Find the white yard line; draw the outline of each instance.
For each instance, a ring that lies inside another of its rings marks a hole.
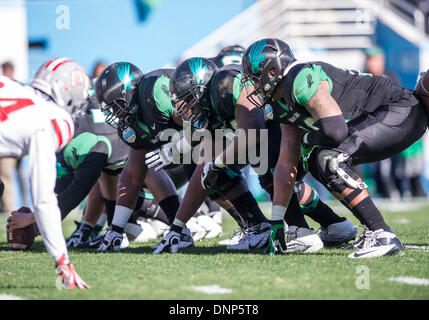
[[[410,245],[404,245],[405,248],[415,251],[420,251],[429,252],[429,246]]]
[[[390,281],[393,281],[401,283],[409,284],[409,285],[428,286],[429,284],[429,279],[412,277],[392,277],[387,279]]]
[[[21,297],[8,294],[0,294],[0,300],[23,300],[25,299]]]
[[[197,291],[208,294],[227,294],[232,293],[232,289],[223,288],[218,285],[210,285],[208,286],[191,286],[190,288],[196,291]]]

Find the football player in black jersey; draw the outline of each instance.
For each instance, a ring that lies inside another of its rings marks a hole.
[[[139,189],[143,181],[148,174],[159,174],[159,178],[147,183],[150,190],[161,190],[164,194],[155,194],[161,199],[156,199],[161,207],[168,217],[170,225],[174,220],[176,211],[179,207],[179,200],[172,182],[163,169],[156,172],[155,168],[148,168],[145,163],[146,156],[152,155],[153,151],[168,143],[163,137],[173,129],[182,130],[182,121],[177,115],[171,103],[171,98],[169,92],[169,78],[173,70],[169,69],[156,70],[143,75],[140,70],[132,64],[123,62],[114,64],[105,69],[96,81],[96,95],[101,107],[107,114],[106,122],[117,127],[120,138],[131,147],[127,164],[122,172],[119,180],[117,200],[114,216],[111,228],[106,234],[98,250],[105,251],[111,248],[119,250],[123,228],[133,210]],[[216,187],[216,192],[232,200],[247,192],[247,187],[239,170],[227,167]],[[255,216],[262,214],[253,197],[246,197],[244,207]],[[191,239],[182,233],[181,245],[194,244]],[[169,146],[176,145],[170,142]],[[181,144],[180,149],[185,146]]]
[[[244,129],[266,129],[263,110],[255,107],[246,99],[245,90],[241,83],[241,69],[239,65],[229,65],[219,69],[208,59],[195,57],[184,61],[175,69],[170,82],[170,90],[178,113],[186,120],[193,122],[220,122],[224,125],[217,128]],[[178,243],[177,239],[181,229],[199,205],[216,181],[225,166],[217,167],[212,166],[212,172],[216,171],[216,180],[210,182],[210,178],[201,180],[201,173],[205,178],[204,163],[198,166],[191,180],[170,232],[163,240],[163,248],[159,248],[153,253],[168,252],[176,252]],[[303,207],[307,206],[309,214],[321,223],[322,227],[346,223],[352,226],[347,228],[348,234],[341,240],[346,241],[354,237],[356,230],[347,220],[337,216],[322,202],[317,200],[317,196],[308,185],[302,183],[298,188],[298,193]],[[305,243],[297,241],[290,241],[288,252],[298,251],[307,252],[320,250],[323,245],[318,236],[308,226],[302,214],[297,195],[294,199],[294,206],[290,206],[286,221],[291,227],[296,238],[297,233],[302,233],[302,238],[312,238],[313,243]],[[267,123],[269,130],[269,141],[268,156],[271,168],[274,168],[277,158],[280,141],[280,126],[272,121]],[[266,227],[266,223],[261,223],[253,237],[244,238],[241,245],[247,249],[258,247],[264,240],[268,240],[269,231]],[[268,192],[272,191],[272,179],[271,172],[269,171],[261,177],[261,183]],[[240,145],[241,150],[246,149],[252,143],[248,142]],[[211,164],[211,157],[205,161]],[[234,150],[238,150],[237,145]]]
[[[313,176],[334,194],[359,220],[366,227],[362,236],[357,239],[353,247],[358,250],[350,254],[350,258],[360,258],[399,254],[403,254],[403,245],[385,221],[368,194],[366,185],[350,166],[385,159],[405,149],[420,138],[425,132],[428,124],[427,117],[421,98],[416,92],[404,88],[384,77],[342,69],[320,61],[302,63],[294,58],[292,51],[286,43],[277,39],[263,39],[254,43],[247,49],[242,62],[243,71],[245,80],[250,80],[255,86],[249,90],[248,99],[259,107],[272,106],[273,120],[281,123],[282,137],[280,156],[274,175],[274,195],[272,213],[273,219],[272,224],[273,240],[271,250],[275,250],[275,242],[283,237],[282,224],[278,223],[288,206],[292,193],[297,170],[301,145],[306,149],[305,156],[308,160],[309,169]]]

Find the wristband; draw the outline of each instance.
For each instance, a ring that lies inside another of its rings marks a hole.
[[[176,218],[175,218],[173,222],[173,225],[175,225],[181,228],[183,228],[185,225],[185,223],[184,223],[180,220]]]
[[[131,215],[134,210],[124,206],[118,205],[116,205],[115,208],[114,215],[112,223],[113,224],[120,227],[124,228],[129,219]]]
[[[271,220],[280,220],[282,221],[286,212],[287,208],[287,207],[280,205],[273,205],[272,208],[272,215]]]

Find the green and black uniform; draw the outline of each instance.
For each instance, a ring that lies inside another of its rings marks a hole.
[[[223,122],[225,127],[237,129],[237,125],[235,117],[235,108],[243,87],[241,82],[242,74],[240,65],[228,65],[216,70],[211,80],[210,93],[213,108],[216,114],[217,119]],[[259,176],[261,186],[273,197],[273,172],[279,156],[281,139],[281,132],[279,123],[271,120],[266,120],[266,127],[268,130],[268,158],[269,170],[264,174]],[[315,190],[312,190],[313,198],[302,207],[308,215],[324,226],[337,222],[344,220],[335,215],[330,208],[320,201]],[[295,225],[303,227],[308,227],[302,216],[299,203],[305,194],[299,190],[304,190],[304,182],[300,181],[292,198],[285,217],[286,221],[289,225]]]
[[[419,139],[426,132],[427,123],[424,109],[413,91],[403,88],[388,78],[350,70],[340,69],[323,62],[311,62],[294,65],[282,80],[283,90],[283,96],[272,104],[273,120],[282,123],[299,127],[307,131],[319,130],[318,124],[306,109],[305,105],[317,90],[321,81],[328,80],[330,93],[341,109],[344,119],[347,123],[348,131],[347,138],[334,148],[340,152],[349,155],[353,165],[381,160],[389,157],[403,150]]]
[[[273,119],[278,122],[298,127],[310,132],[308,136],[323,138],[319,140],[308,161],[309,170],[329,191],[341,194],[349,187],[352,191],[340,201],[352,211],[361,223],[373,231],[381,229],[391,231],[370,197],[365,197],[355,205],[350,204],[361,195],[365,185],[350,166],[382,160],[392,156],[407,148],[424,134],[428,124],[424,107],[413,91],[401,87],[388,78],[349,70],[340,69],[324,62],[310,62],[308,63],[296,63],[282,79],[282,97],[272,103]],[[328,81],[330,93],[342,111],[342,116],[326,117],[315,122],[306,108],[308,102],[318,89],[319,85],[323,81]],[[342,127],[345,133],[334,139],[325,139],[336,135],[327,131]],[[336,125],[327,126],[328,121],[335,119]]]
[[[139,105],[138,112],[135,119],[127,129],[118,128],[118,133],[122,140],[132,148],[150,151],[160,148],[164,144],[169,141],[160,141],[163,130],[170,129],[181,131],[182,127],[175,122],[173,116],[174,112],[174,108],[172,104],[169,89],[169,84],[170,78],[174,70],[172,69],[160,69],[148,73],[143,76],[138,86],[138,95]],[[227,192],[243,179],[239,168],[229,167],[220,174],[218,182],[209,196],[214,199]],[[187,164],[182,166],[184,174],[189,181],[195,169],[195,164]],[[211,131],[217,128],[222,124],[211,121],[212,124]],[[181,182],[175,181],[176,186]],[[173,175],[175,177],[180,175]]]
[[[118,137],[115,129],[114,129],[104,121],[105,117],[99,108],[93,95],[90,99],[90,105],[86,111],[75,114],[74,121],[75,130],[73,139],[61,152],[57,154],[57,180],[55,191],[58,195],[58,204],[63,218],[83,201],[97,181],[102,171],[111,175],[117,175],[122,169],[125,164],[128,154],[129,149]]]

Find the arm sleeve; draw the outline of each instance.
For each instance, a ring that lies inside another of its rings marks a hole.
[[[64,219],[70,211],[77,207],[84,199],[87,196],[91,189],[97,181],[104,166],[107,160],[107,153],[95,152],[93,148],[85,159],[74,172],[73,179],[66,189],[58,196],[58,201],[61,212],[61,217]],[[104,144],[103,141],[97,144]]]
[[[30,188],[33,204],[34,214],[38,228],[42,236],[46,248],[49,254],[54,257],[55,262],[59,260],[63,254],[68,258],[66,245],[62,230],[60,211],[57,204],[57,198],[54,192],[56,177],[56,160],[55,153],[56,147],[50,133],[44,130],[39,130],[32,136],[29,146],[29,162]]]
[[[340,115],[318,119],[317,123],[321,130],[312,131],[307,134],[307,138],[308,144],[312,145],[323,146],[336,146],[345,140],[348,134],[348,128],[346,123],[342,115]]]
[[[329,77],[323,70],[321,66],[315,65],[311,65],[313,66],[302,69],[298,74],[294,80],[293,85],[293,95],[296,101],[302,106],[306,106],[308,102],[313,96],[316,92],[319,86],[320,82],[325,80],[329,82],[330,92],[332,92],[332,81]]]

